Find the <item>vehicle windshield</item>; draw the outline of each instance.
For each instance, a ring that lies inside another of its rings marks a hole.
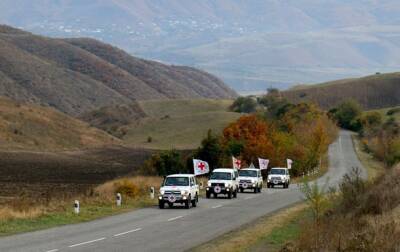
[[[189,184],[189,178],[187,177],[167,177],[164,183],[164,186],[188,186]]]
[[[210,179],[217,180],[231,180],[231,173],[225,172],[213,172],[211,175]]]
[[[257,177],[257,171],[251,170],[240,170],[239,172],[239,176],[246,177]]]
[[[285,169],[271,169],[270,174],[279,175],[285,175]]]

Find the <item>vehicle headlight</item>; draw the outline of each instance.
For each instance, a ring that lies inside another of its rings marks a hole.
[[[189,193],[190,192],[186,190],[182,190],[181,193],[183,195],[188,195]]]
[[[229,183],[225,183],[225,185],[224,183],[225,187],[229,187]]]
[[[257,185],[254,183],[251,185],[254,187]]]
[[[159,193],[162,195],[164,195],[165,191],[162,189],[160,189]]]
[[[211,186],[211,182],[210,181],[206,184],[209,186]]]

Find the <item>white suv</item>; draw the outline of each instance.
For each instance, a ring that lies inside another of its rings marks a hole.
[[[196,207],[198,202],[199,196],[199,185],[197,184],[195,176],[192,174],[176,174],[174,175],[170,175],[165,178],[161,186],[159,196],[158,198],[159,202],[159,208],[163,209],[166,203],[168,203],[169,207],[173,207],[174,203],[184,204],[185,208],[189,209],[191,206]]]
[[[268,188],[274,187],[276,185],[283,185],[284,188],[288,188],[290,183],[290,177],[289,170],[286,168],[272,168],[269,172],[268,174],[267,185]]]
[[[238,190],[238,182],[237,171],[233,169],[226,168],[220,168],[216,169],[211,173],[206,190],[206,197],[209,198],[211,197],[211,193],[216,198],[220,194],[226,195],[230,200],[233,196],[236,199]]]
[[[260,169],[246,168],[248,169],[243,169],[239,170],[239,186],[240,192],[242,192],[246,189],[249,189],[254,191],[254,193],[261,192],[263,185],[263,180]]]

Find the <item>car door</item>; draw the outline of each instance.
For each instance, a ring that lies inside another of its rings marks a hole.
[[[198,186],[194,177],[191,177],[190,181],[191,187],[191,193],[192,197],[195,197],[196,193],[198,193]]]

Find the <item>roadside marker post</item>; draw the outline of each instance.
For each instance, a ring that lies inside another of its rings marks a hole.
[[[153,199],[154,199],[155,195],[155,189],[156,188],[152,187],[150,189],[150,198]]]
[[[80,204],[78,200],[75,200],[74,205],[74,212],[75,214],[79,214],[80,212]]]
[[[116,198],[116,202],[117,206],[121,206],[122,202],[122,197],[120,193],[117,193]]]

